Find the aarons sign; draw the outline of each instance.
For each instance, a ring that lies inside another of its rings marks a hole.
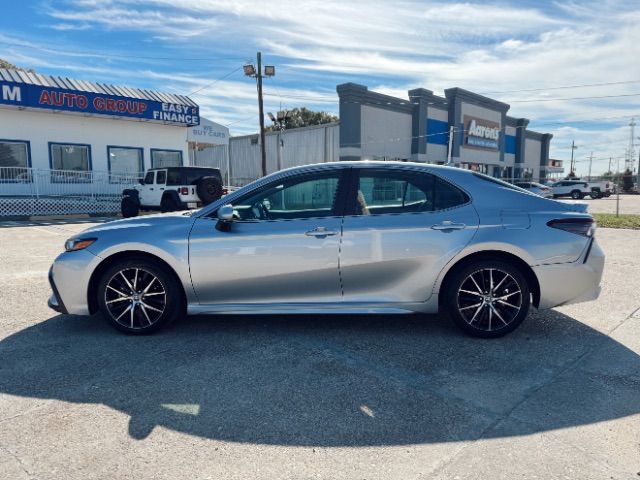
[[[498,150],[499,148],[500,130],[501,132],[500,124],[498,123],[465,115],[463,121],[464,121],[465,137],[464,135],[466,145],[485,149]]]
[[[89,92],[68,90],[44,86],[6,82],[0,82],[0,105],[7,105],[24,108],[32,108],[132,118],[189,126],[200,125],[199,110],[197,106],[170,103]]]

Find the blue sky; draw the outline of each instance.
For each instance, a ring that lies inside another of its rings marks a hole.
[[[40,72],[191,95],[201,106],[202,114],[240,134],[257,131],[256,85],[242,74],[241,65],[261,50],[266,62],[277,66],[277,76],[265,82],[266,111],[303,106],[337,113],[336,85],[348,81],[363,83],[371,89],[403,97],[410,88],[423,87],[442,95],[444,89],[457,86],[496,98],[511,105],[510,115],[532,119],[531,128],[554,134],[551,155],[557,158],[569,159],[571,140],[577,141],[578,173],[586,174],[588,154],[594,151],[594,173],[607,170],[610,156],[624,164],[625,149],[629,147],[629,121],[634,114],[640,124],[640,2],[632,1],[539,2],[535,1],[466,2],[405,0],[397,2],[325,0],[290,1],[148,0],[27,0],[2,3],[0,19],[0,57]]]

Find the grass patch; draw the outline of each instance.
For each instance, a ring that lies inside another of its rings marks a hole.
[[[640,229],[640,215],[620,214],[617,218],[615,214],[601,213],[594,213],[593,216],[596,219],[598,227],[611,228]]]

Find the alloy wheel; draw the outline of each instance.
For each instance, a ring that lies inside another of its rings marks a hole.
[[[155,324],[162,316],[165,310],[167,297],[165,289],[159,278],[146,269],[135,267],[121,269],[110,278],[106,285],[104,296],[105,304],[109,314],[115,322],[129,329],[140,329],[147,328]]]
[[[473,328],[489,332],[499,330],[506,327],[515,320],[522,307],[523,298],[521,287],[513,276],[502,270],[495,268],[484,268],[468,275],[460,285],[457,294],[457,307],[460,314],[466,323]]]

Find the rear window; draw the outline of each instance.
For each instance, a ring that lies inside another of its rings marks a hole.
[[[184,169],[183,173],[185,177],[185,184],[195,184],[201,178],[205,176],[209,176],[214,177],[221,181],[221,175],[219,169],[212,169],[195,168],[191,169]]]
[[[514,185],[493,177],[476,172],[473,172],[473,175],[478,178],[485,181],[496,184],[505,188],[508,188],[512,190],[529,193],[529,192],[518,186]]]

